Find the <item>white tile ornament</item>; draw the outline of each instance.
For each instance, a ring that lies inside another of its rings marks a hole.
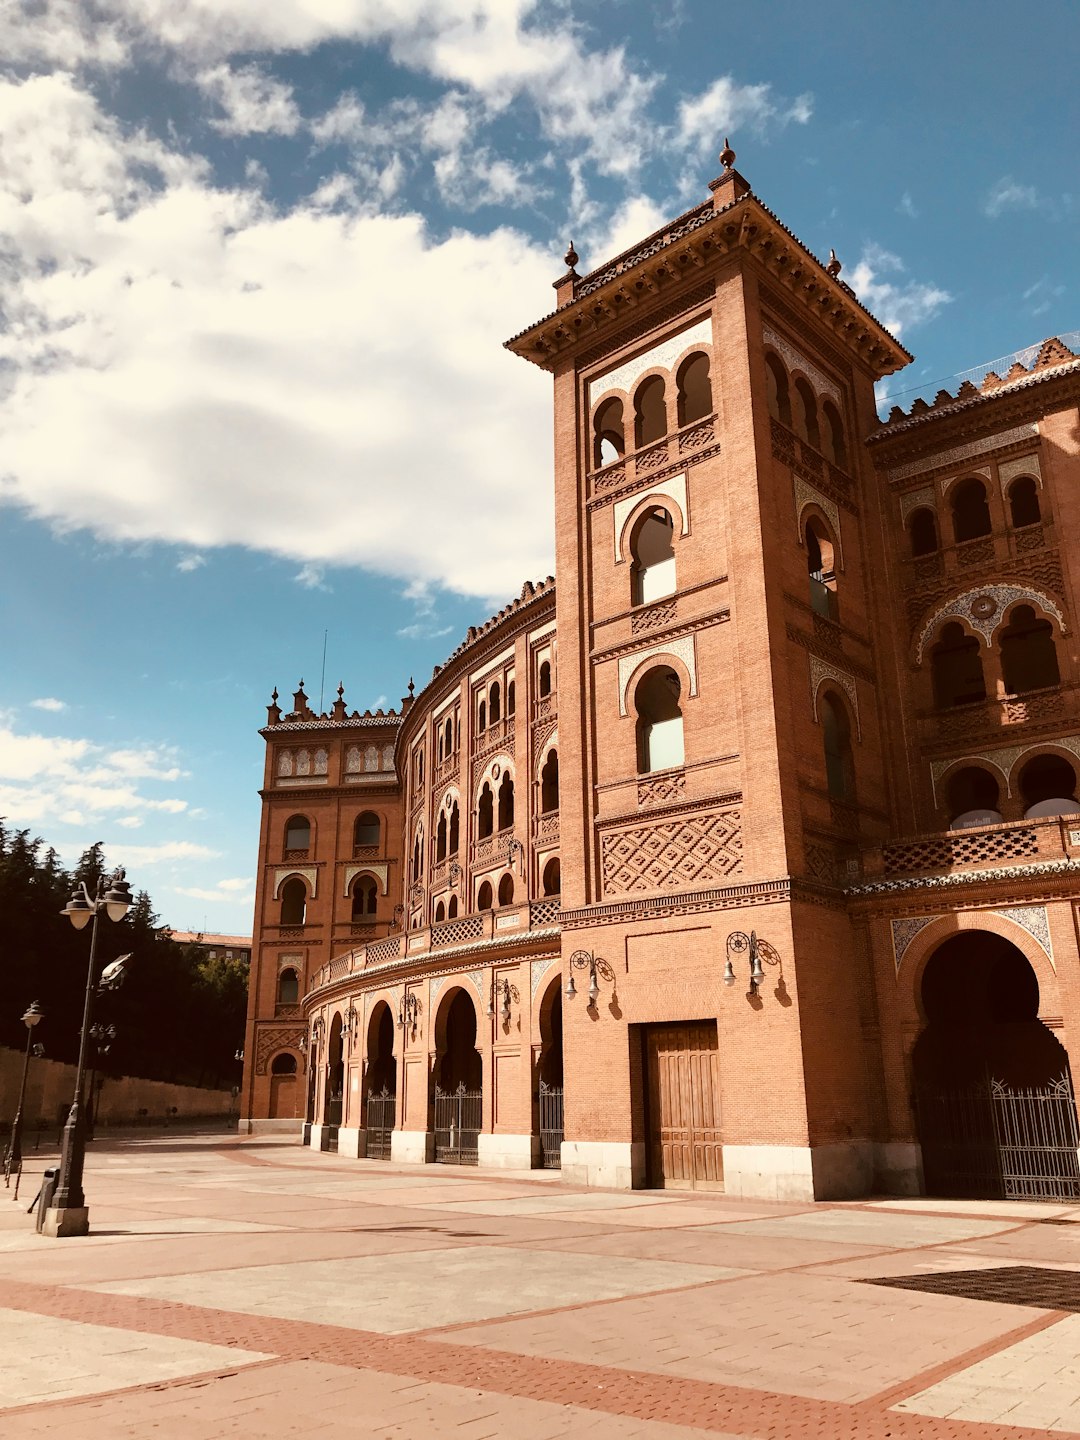
[[[801,544],[802,538],[802,516],[808,505],[817,505],[831,522],[836,539],[838,568],[843,568],[842,540],[839,510],[835,503],[798,475],[793,475],[793,484],[797,531]]]
[[[784,361],[788,369],[800,371],[813,386],[817,393],[827,395],[840,407],[842,403],[840,390],[834,382],[783,337],[765,325],[762,332],[763,342],[776,351]]]
[[[936,493],[933,486],[924,486],[917,490],[906,493],[900,497],[901,522],[905,524],[909,514],[916,509],[926,507],[936,510]]]
[[[484,985],[485,971],[476,971],[468,972],[468,977],[472,983],[481,1002],[485,1000]]]
[[[589,382],[589,403],[591,408],[601,396],[615,389],[630,394],[641,375],[650,369],[659,368],[669,369],[687,349],[694,345],[701,345],[711,349],[712,341],[711,319],[707,317],[676,333],[652,348],[595,378]]]
[[[1036,480],[1041,489],[1043,482],[1038,454],[1033,454],[1006,461],[999,465],[998,469],[999,479],[1003,495],[1012,479],[1021,475],[1030,476]]]
[[[614,548],[614,557],[617,564],[623,562],[623,533],[630,513],[645,500],[666,498],[672,501],[677,509],[681,523],[680,535],[685,536],[689,531],[689,515],[685,472],[662,481],[657,482],[619,501],[612,507]]]
[[[990,465],[979,467],[967,467],[962,471],[941,480],[940,486],[943,498],[951,486],[958,480],[969,476],[978,475],[990,481],[991,475]]]
[[[943,451],[891,469],[888,473],[890,480],[897,481],[940,468],[960,463],[979,455],[985,454],[1029,438],[1038,437],[1038,426],[1033,423],[1018,426],[1004,432]]]
[[[1052,948],[1046,906],[1023,906],[1000,909],[993,913],[1020,926],[1033,937],[1046,954],[1052,967],[1056,969]]]
[[[897,975],[906,952],[912,942],[921,931],[942,917],[936,915],[932,915],[890,921],[895,970]]]
[[[620,703],[620,715],[624,716],[628,714],[626,691],[629,678],[642,662],[654,656],[668,654],[680,659],[686,667],[690,678],[690,697],[697,696],[696,654],[693,634],[667,641],[619,658],[618,665],[618,679]]]
[[[539,986],[544,977],[554,966],[560,962],[560,955],[555,955],[544,958],[534,959],[531,963],[531,994],[534,999]]]
[[[916,664],[921,664],[926,642],[942,621],[951,618],[962,619],[985,640],[988,645],[1010,606],[1018,601],[1032,601],[1056,620],[1063,635],[1069,633],[1064,617],[1056,602],[1043,592],[1029,587],[1009,585],[988,585],[964,592],[934,612],[920,634],[916,650]]]
[[[379,881],[382,895],[386,896],[388,892],[388,867],[386,863],[376,862],[372,862],[365,864],[358,864],[346,867],[344,873],[344,883],[343,896],[348,897],[353,880],[361,873],[366,873],[370,874]]]
[[[1012,795],[1010,779],[1018,760],[1023,756],[1048,744],[1067,749],[1080,760],[1080,735],[1070,735],[1023,745],[998,747],[969,755],[944,759],[931,762],[931,776],[936,800],[938,783],[942,774],[955,765],[970,762],[983,762],[999,770],[1006,782],[1007,794]]]
[[[273,899],[278,900],[281,886],[289,877],[298,876],[306,880],[310,887],[311,898],[315,898],[316,894],[318,870],[314,867],[294,867],[285,866],[274,868],[274,880]]]
[[[816,656],[810,655],[809,660],[812,709],[814,720],[818,721],[818,703],[821,684],[827,680],[833,681],[845,692],[851,703],[856,723],[857,738],[861,741],[861,725],[856,682],[853,675],[827,663]]]

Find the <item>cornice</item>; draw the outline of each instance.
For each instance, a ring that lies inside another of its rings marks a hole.
[[[783,876],[778,878],[700,891],[669,892],[653,897],[632,896],[623,901],[613,901],[562,911],[559,916],[563,932],[623,923],[632,923],[678,915],[799,901],[832,908],[844,908],[844,894],[841,890],[797,877]]]
[[[343,733],[351,729],[387,728],[395,729],[403,724],[402,715],[359,715],[354,713],[339,720],[332,717],[321,717],[306,721],[282,720],[275,724],[262,727],[258,733],[268,739],[281,734],[323,732],[333,731]]]
[[[731,617],[729,607],[723,607],[699,617],[668,627],[652,630],[605,649],[591,651],[589,657],[592,664],[596,665],[644,650],[654,648],[665,643],[729,621]]]
[[[1080,859],[1059,859],[1028,864],[939,874],[877,880],[846,888],[844,894],[853,900],[869,897],[912,894],[921,891],[934,892],[961,890],[980,885],[997,886],[1003,882],[1028,881],[1034,879],[1080,877]]]

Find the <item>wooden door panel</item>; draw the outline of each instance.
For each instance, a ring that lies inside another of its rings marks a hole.
[[[646,1038],[646,1062],[650,1123],[650,1169],[653,1183],[675,1188],[718,1187],[722,1184],[722,1154],[719,1111],[717,1034],[715,1024],[695,1023],[649,1026]]]

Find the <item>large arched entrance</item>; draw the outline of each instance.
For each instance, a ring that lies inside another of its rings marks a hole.
[[[331,1025],[327,1054],[325,1115],[323,1137],[323,1149],[337,1150],[342,1115],[344,1086],[344,1053],[341,1015],[336,1015]]]
[[[1080,1138],[1067,1053],[1050,1029],[1039,1021],[1039,984],[1035,973],[1022,951],[999,935],[972,930],[951,937],[933,953],[922,976],[921,995],[926,1024],[914,1048],[913,1063],[918,1123],[927,1193],[972,1198],[1080,1198],[1080,1171],[1077,1149]]]
[[[542,1168],[561,1168],[561,1146],[564,1136],[563,1026],[561,976],[558,972],[542,998],[539,1019],[541,1045],[538,1064],[538,1089],[537,1100]]]
[[[270,1067],[270,1086],[269,1117],[276,1119],[292,1119],[296,1118],[299,1093],[297,1057],[292,1052],[284,1051],[275,1056]]]
[[[477,1030],[476,1009],[469,995],[463,989],[456,989],[445,1000],[436,1021],[435,1112],[435,1157],[437,1162],[476,1165],[478,1158],[478,1139],[482,1124],[482,1062],[476,1047]]]
[[[391,1138],[395,1125],[396,1101],[396,1060],[393,1053],[394,1023],[390,1007],[381,1000],[373,1009],[368,1028],[368,1037],[365,1112],[366,1142],[366,1157],[372,1159],[389,1159],[391,1155]]]

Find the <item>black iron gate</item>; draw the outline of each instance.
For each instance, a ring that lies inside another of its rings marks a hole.
[[[366,1108],[366,1158],[387,1160],[391,1158],[391,1137],[395,1127],[396,1105],[396,1094],[384,1086],[380,1092],[369,1091]]]
[[[564,1136],[564,1090],[562,1086],[549,1086],[542,1078],[539,1083],[539,1109],[542,1168],[561,1168],[561,1146]]]
[[[468,1091],[463,1081],[454,1092],[443,1092],[437,1085],[435,1089],[435,1157],[437,1162],[465,1165],[476,1165],[478,1160],[478,1138],[482,1124],[482,1090]]]
[[[339,1089],[328,1097],[326,1108],[326,1121],[323,1136],[322,1149],[336,1151],[338,1147],[339,1133],[343,1109],[343,1093]]]
[[[1017,1088],[990,1077],[967,1088],[948,1091],[920,1090],[916,1098],[926,1189],[931,1194],[967,1198],[1044,1199],[1080,1199],[1080,1131],[1070,1077],[1065,1074],[1041,1087]]]

